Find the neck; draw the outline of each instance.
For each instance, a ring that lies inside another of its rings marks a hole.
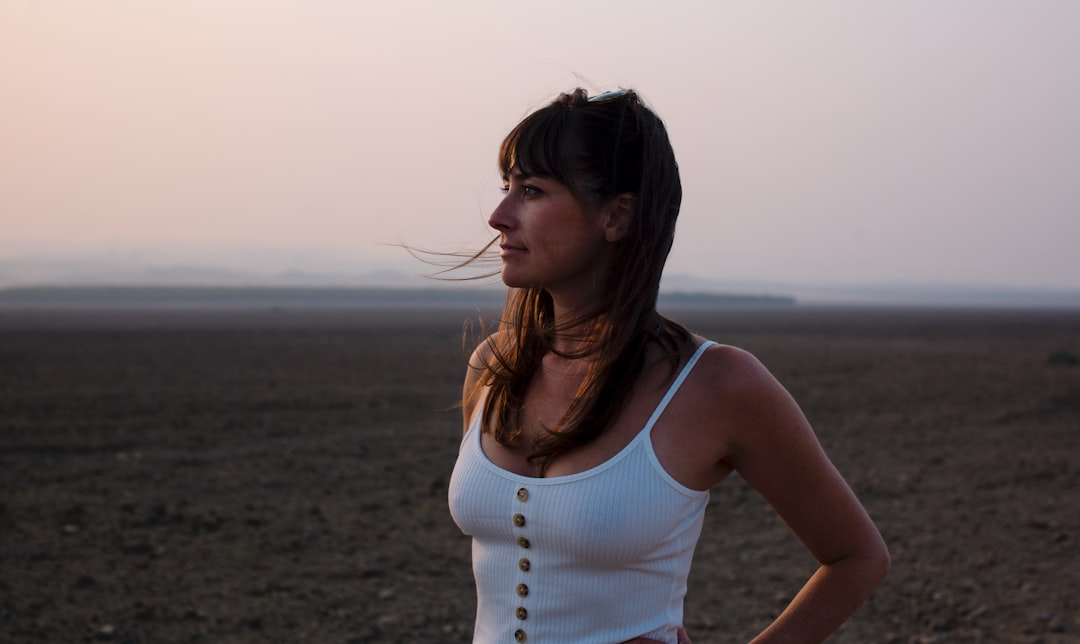
[[[571,355],[586,349],[594,326],[597,301],[598,297],[592,295],[572,304],[568,303],[566,298],[559,298],[552,293],[554,314],[554,336],[551,340],[552,346],[557,352]]]
[[[565,353],[572,353],[587,348],[585,344],[591,335],[596,315],[599,311],[602,300],[601,289],[605,282],[602,272],[597,270],[588,282],[579,281],[575,284],[553,285],[545,288],[552,300],[555,327],[556,333],[551,343],[556,350]]]

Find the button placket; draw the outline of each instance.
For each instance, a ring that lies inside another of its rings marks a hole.
[[[525,599],[530,593],[528,584],[522,581],[515,589],[520,601],[515,610],[515,616],[520,622],[520,627],[514,633],[515,642],[523,643],[527,641],[527,634],[523,627],[525,621],[528,617],[528,611],[525,605]],[[515,506],[516,510],[511,519],[516,529],[524,531],[527,524],[525,512],[525,503],[529,500],[530,494],[528,488],[522,487],[517,490],[515,495],[516,501]],[[526,579],[532,565],[528,557],[522,556],[518,561],[519,579]],[[519,547],[524,551],[531,548],[531,541],[523,534],[519,534],[516,540]]]

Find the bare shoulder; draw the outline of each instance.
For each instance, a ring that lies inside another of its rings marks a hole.
[[[738,455],[744,448],[744,435],[756,426],[763,411],[773,406],[770,402],[784,391],[759,360],[749,352],[731,345],[713,344],[702,351],[658,423],[658,431],[653,432],[653,445],[662,464],[673,477],[687,487],[702,490],[716,485],[735,469]],[[687,359],[707,341],[696,335],[683,351]]]
[[[484,373],[495,358],[495,345],[498,339],[497,333],[489,336],[480,342],[470,357],[464,380],[462,398],[463,424],[463,432],[468,430],[469,425],[476,411],[476,406],[482,397],[484,387],[483,382]]]
[[[692,381],[697,389],[705,395],[705,399],[729,412],[775,401],[776,397],[787,398],[786,392],[777,380],[758,358],[748,351],[731,345],[713,344],[704,351],[694,368]]]
[[[471,355],[469,363],[470,368],[484,368],[494,356],[495,348],[499,336],[498,332],[491,334],[479,343]]]
[[[722,453],[722,459],[733,467],[737,467],[740,455],[749,449],[755,449],[760,440],[776,429],[785,428],[799,432],[809,428],[801,411],[788,392],[759,359],[749,351],[731,345],[715,344],[703,352],[691,376],[684,385],[688,390],[695,414],[702,422],[699,427],[707,428]]]
[[[694,369],[717,383],[722,383],[726,386],[755,387],[775,380],[762,363],[750,351],[731,345],[714,343],[704,351]]]
[[[791,468],[796,462],[805,467],[813,464],[824,469],[831,468],[804,413],[789,392],[752,353],[735,347],[720,345],[709,348],[701,358],[701,385],[711,392],[705,404],[714,421],[712,426],[722,434],[724,449],[724,461],[743,475],[752,485],[766,487],[776,480],[790,477]]]

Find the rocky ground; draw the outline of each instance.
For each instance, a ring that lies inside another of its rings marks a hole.
[[[446,509],[446,486],[460,434],[456,399],[463,370],[463,313],[451,311],[8,311],[0,315],[0,642],[468,642],[474,607],[468,540],[453,526]],[[676,314],[700,333],[756,352],[799,400],[825,446],[875,519],[892,551],[893,571],[873,597],[831,642],[1079,642],[1080,402],[1080,313],[807,309],[797,307]],[[813,569],[813,561],[755,493],[734,476],[713,493],[686,600],[686,626],[694,642],[744,642],[776,615]]]

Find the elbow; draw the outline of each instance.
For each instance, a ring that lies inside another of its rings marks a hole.
[[[878,584],[880,584],[887,576],[891,568],[891,557],[886,547],[883,546],[878,569],[879,571],[879,575]]]
[[[879,535],[875,531],[873,539],[869,539],[859,548],[848,557],[844,558],[857,579],[856,585],[868,594],[878,587],[886,578],[891,567],[891,557],[886,545]]]
[[[873,580],[873,587],[876,587],[882,583],[887,576],[891,568],[891,557],[887,546],[883,540],[879,536],[877,543],[867,558],[867,568],[870,576]]]
[[[828,561],[821,561],[822,566],[838,570],[845,570],[852,589],[859,589],[866,597],[875,590],[886,578],[891,567],[891,558],[887,547],[882,539],[875,533],[875,538],[865,542],[847,555]]]

